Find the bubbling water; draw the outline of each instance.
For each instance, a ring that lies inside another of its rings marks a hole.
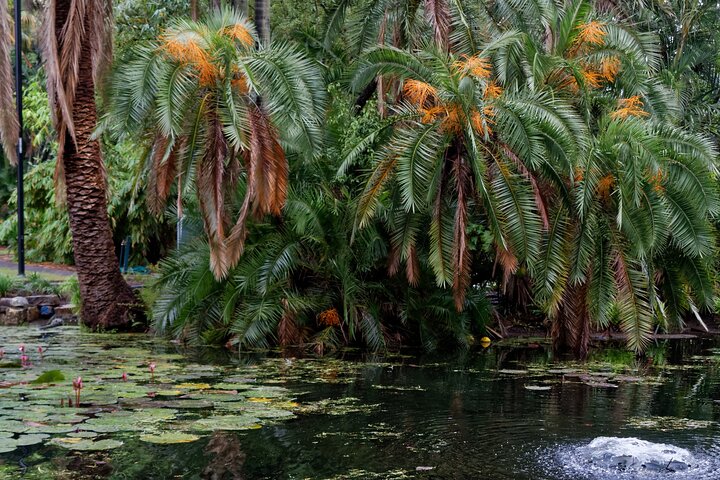
[[[556,450],[555,465],[547,471],[553,478],[599,480],[623,479],[632,480],[661,480],[720,479],[720,463],[716,456],[690,450],[666,443],[655,443],[632,437],[598,437],[586,444],[560,447]]]
[[[635,438],[599,437],[590,442],[587,446],[579,447],[576,451],[577,455],[592,465],[596,465],[602,468],[616,469],[626,471],[674,472],[685,471],[697,462],[688,450],[667,444],[650,442]]]

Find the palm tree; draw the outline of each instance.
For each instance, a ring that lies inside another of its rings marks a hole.
[[[271,36],[270,27],[270,0],[255,0],[254,5],[255,14],[254,17],[254,22],[257,28],[258,38],[262,45],[269,45]]]
[[[5,155],[13,166],[17,163],[17,155],[16,148],[19,135],[19,126],[15,112],[13,89],[13,78],[12,65],[10,59],[10,44],[12,39],[9,18],[7,8],[7,4],[5,0],[0,0],[0,121],[0,141],[4,148]]]
[[[325,88],[317,66],[288,45],[263,45],[257,50],[255,28],[240,15],[227,9],[214,13],[204,22],[181,21],[168,28],[158,42],[141,48],[133,61],[119,69],[115,76],[111,113],[107,118],[119,136],[135,135],[145,139],[149,147],[146,170],[149,177],[150,205],[157,212],[162,211],[175,179],[182,179],[179,195],[185,195],[194,188],[211,248],[211,268],[217,278],[223,278],[241,256],[247,234],[246,222],[250,216],[260,220],[265,214],[280,215],[285,203],[288,187],[288,167],[285,150],[290,149],[310,158],[320,150],[320,129],[325,107]],[[244,191],[239,213],[231,223],[232,205],[239,187]]]
[[[108,220],[105,173],[99,144],[92,135],[96,125],[95,85],[109,58],[107,47],[110,43],[112,3],[108,2],[58,0],[47,3],[44,45],[48,90],[58,134],[58,145],[56,181],[64,186],[73,238],[73,245],[82,299],[82,318],[84,323],[92,327],[115,328],[128,326],[137,302],[132,290],[121,276]]]
[[[598,131],[587,155],[578,162],[575,190],[576,206],[572,212],[558,208],[545,244],[547,260],[538,281],[539,298],[554,320],[553,335],[558,346],[569,346],[579,356],[586,356],[590,325],[605,328],[616,321],[627,336],[628,346],[636,351],[645,349],[656,322],[665,327],[682,325],[684,314],[690,312],[699,317],[698,309],[711,305],[713,294],[711,261],[714,249],[713,229],[709,217],[716,215],[720,206],[717,186],[712,180],[715,170],[714,159],[717,154],[710,140],[649,116],[638,96],[620,100],[616,108],[601,117]]]
[[[707,216],[714,213],[716,193],[710,181],[713,151],[706,139],[672,127],[680,110],[658,78],[660,59],[655,36],[636,32],[619,22],[603,22],[584,1],[576,0],[559,8],[550,2],[542,4],[543,27],[525,31],[521,46],[508,45],[497,54],[504,81],[519,89],[546,92],[567,99],[581,114],[589,134],[584,152],[562,170],[563,181],[545,185],[542,196],[559,201],[549,202],[550,227],[543,239],[541,257],[534,275],[536,299],[552,319],[555,346],[571,348],[579,358],[586,356],[591,326],[606,328],[613,317],[627,335],[630,348],[643,350],[655,321],[681,323],[682,313],[707,305],[710,300],[708,266],[710,225]],[[520,8],[513,17],[517,25],[526,25],[522,17],[533,9]],[[692,211],[679,198],[695,198]],[[689,182],[684,176],[697,176],[698,182]],[[672,234],[660,233],[672,223]],[[667,175],[672,168],[677,174]]]
[[[393,245],[404,262],[413,265],[421,224],[411,219],[418,212],[429,216],[429,258],[438,286],[453,285],[456,310],[462,311],[470,281],[470,253],[468,245],[468,225],[473,215],[491,231],[497,250],[497,259],[507,273],[515,272],[522,263],[532,270],[538,257],[541,234],[548,222],[545,206],[535,172],[545,169],[554,171],[555,164],[576,156],[583,146],[576,140],[585,138],[584,125],[567,105],[545,93],[504,92],[493,73],[489,58],[495,50],[509,41],[513,36],[501,36],[474,55],[456,56],[430,47],[413,54],[387,46],[369,50],[352,81],[359,87],[375,75],[390,74],[402,79],[404,101],[396,106],[394,114],[381,128],[349,151],[343,168],[353,161],[355,155],[380,136],[385,136],[363,193],[358,200],[356,228],[362,228],[377,211],[386,192],[392,192],[390,200],[382,208],[402,208],[407,220],[399,222]],[[411,284],[416,282],[413,268],[405,269]]]

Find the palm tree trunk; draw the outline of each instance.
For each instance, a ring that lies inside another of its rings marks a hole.
[[[195,21],[198,20],[198,0],[190,0],[190,15],[191,19]]]
[[[120,273],[107,213],[105,173],[99,143],[91,138],[97,122],[91,45],[87,38],[83,38],[80,55],[77,89],[72,105],[75,130],[75,141],[67,133],[62,158],[57,160],[63,162],[70,226],[72,232],[74,253],[82,301],[81,317],[84,323],[92,328],[123,328],[130,324],[132,312],[137,314],[137,300],[133,292]],[[57,42],[61,42],[60,33],[70,10],[71,0],[56,0],[56,20]]]
[[[259,39],[263,45],[268,45],[270,42],[270,0],[255,0],[255,23]]]
[[[233,0],[233,6],[237,12],[242,13],[246,18],[248,15],[248,0]]]

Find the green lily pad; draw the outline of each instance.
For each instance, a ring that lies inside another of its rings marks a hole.
[[[35,445],[41,443],[46,439],[51,436],[47,434],[38,434],[32,433],[34,434],[27,434],[19,436],[16,440],[18,446],[28,446]]]
[[[157,444],[166,444],[189,443],[198,440],[200,437],[196,435],[179,432],[161,432],[163,433],[140,435],[140,440],[145,442]]]
[[[8,453],[12,452],[17,449],[18,445],[16,439],[10,438],[0,438],[0,453]]]
[[[122,441],[107,439],[95,441],[91,439],[86,439],[75,437],[63,437],[61,438],[53,438],[49,443],[60,447],[72,450],[89,451],[97,451],[114,449],[123,445]]]
[[[37,379],[30,383],[35,384],[39,384],[58,383],[64,381],[65,377],[63,373],[59,370],[49,370],[40,375]]]
[[[215,416],[204,418],[197,420],[191,424],[192,430],[201,431],[232,430],[244,430],[260,428],[260,419],[256,417],[240,415],[228,415],[226,416]]]

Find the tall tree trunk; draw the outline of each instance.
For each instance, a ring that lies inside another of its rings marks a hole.
[[[233,0],[233,6],[237,12],[241,13],[242,14],[246,17],[248,16],[248,0]]]
[[[198,0],[190,0],[190,15],[191,19],[195,21],[198,20],[199,15],[198,12]]]
[[[262,45],[268,45],[270,42],[270,0],[255,0],[255,18],[254,18],[258,36]]]
[[[210,7],[211,11],[219,11],[221,8],[221,0],[210,0]]]
[[[91,138],[97,119],[95,99],[95,87],[93,75],[91,43],[85,35],[81,41],[77,82],[72,108],[75,138],[66,133],[62,157],[57,160],[63,162],[70,226],[72,232],[74,253],[82,301],[82,322],[93,328],[123,328],[130,324],[132,313],[140,314],[135,295],[120,273],[107,213],[105,173],[99,143]],[[62,52],[63,30],[73,0],[55,0],[55,28],[58,50]],[[86,13],[86,26],[91,21]]]

